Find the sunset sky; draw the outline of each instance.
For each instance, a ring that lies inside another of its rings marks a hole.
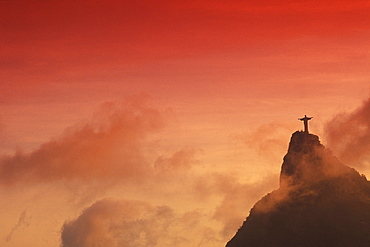
[[[123,246],[224,246],[241,225],[254,203],[267,193],[278,188],[280,168],[292,133],[304,127],[298,117],[311,116],[310,130],[345,163],[370,178],[370,118],[370,0],[301,1],[255,0],[124,1],[112,0],[98,1],[0,0],[0,196],[0,246],[13,247],[90,246],[94,243],[104,247]]]

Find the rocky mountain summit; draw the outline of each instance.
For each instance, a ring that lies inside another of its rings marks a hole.
[[[246,220],[233,238],[227,243],[226,247],[351,247],[370,247],[370,183],[365,176],[361,175],[354,169],[343,164],[326,149],[320,142],[318,136],[301,131],[297,131],[292,135],[288,151],[284,158],[280,176],[280,188],[268,194],[255,204]]]

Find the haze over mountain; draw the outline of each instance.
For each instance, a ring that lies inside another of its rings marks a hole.
[[[288,152],[285,156],[280,175],[280,188],[268,194],[255,204],[246,220],[233,238],[227,243],[226,247],[259,247],[263,246],[276,247],[310,247],[333,246],[337,247],[352,246],[362,247],[370,246],[370,183],[364,175],[360,175],[356,170],[343,164],[327,149],[320,142],[318,136],[297,130],[291,137]]]

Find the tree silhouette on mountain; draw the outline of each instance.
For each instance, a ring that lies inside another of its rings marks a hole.
[[[288,151],[284,158],[280,176],[280,188],[268,194],[255,204],[246,220],[233,238],[227,243],[226,247],[351,247],[370,247],[370,183],[365,176],[361,175],[354,169],[343,164],[326,149],[320,142],[318,136],[301,131],[297,131],[292,135]]]

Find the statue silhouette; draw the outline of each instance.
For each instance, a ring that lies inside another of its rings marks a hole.
[[[308,133],[308,121],[312,119],[312,117],[307,117],[305,114],[304,118],[300,118],[297,120],[300,120],[304,122],[304,132]]]

